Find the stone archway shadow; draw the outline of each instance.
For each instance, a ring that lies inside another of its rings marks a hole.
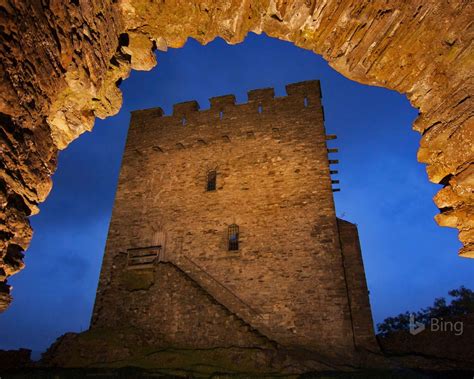
[[[190,36],[204,45],[219,36],[231,44],[242,42],[248,32],[264,33],[321,55],[336,70],[348,78],[361,83],[385,87],[405,94],[420,114],[412,127],[422,134],[417,160],[427,164],[428,180],[445,185],[433,199],[441,212],[435,217],[439,225],[458,228],[463,247],[459,255],[474,258],[473,212],[473,137],[472,74],[474,70],[472,17],[474,5],[468,2],[394,0],[388,3],[302,0],[218,1],[210,2],[186,1],[179,4],[144,0],[52,1],[46,6],[38,2],[11,1],[0,7],[2,70],[0,112],[2,164],[0,182],[3,224],[0,233],[0,310],[6,309],[11,301],[7,278],[23,268],[22,258],[33,234],[27,217],[37,213],[52,187],[51,176],[55,170],[57,153],[86,130],[92,129],[95,117],[104,118],[117,114],[123,101],[118,86],[132,70],[149,70],[156,65],[154,49],[180,48]]]

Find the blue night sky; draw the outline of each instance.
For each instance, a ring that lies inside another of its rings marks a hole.
[[[474,260],[460,259],[456,254],[460,246],[456,230],[438,227],[433,218],[438,211],[431,199],[441,186],[428,182],[424,166],[415,160],[420,136],[410,128],[417,114],[404,95],[381,88],[365,86],[349,80],[330,68],[321,57],[282,41],[250,34],[243,44],[231,46],[219,39],[203,47],[192,39],[182,48],[157,53],[158,66],[150,72],[132,72],[131,77],[122,83],[124,102],[120,114],[105,120],[98,120],[92,133],[84,134],[59,155],[59,167],[53,178],[54,186],[40,213],[31,219],[35,231],[31,246],[26,253],[26,269],[12,278],[14,301],[11,307],[0,316],[0,349],[27,347],[37,352],[45,349],[59,336],[68,331],[87,330],[93,305],[100,267],[131,110],[160,106],[170,115],[173,103],[196,99],[204,110],[209,107],[208,97],[234,93],[238,102],[246,102],[246,91],[257,88],[274,87],[277,96],[284,96],[284,84],[313,79],[321,79],[327,132],[339,136],[328,145],[338,148],[340,192],[335,194],[337,215],[358,224],[372,307],[375,322],[407,310],[417,310],[432,303],[435,297],[446,296],[448,290],[464,285],[474,288]]]

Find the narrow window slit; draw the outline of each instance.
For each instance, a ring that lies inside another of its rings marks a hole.
[[[222,110],[219,112],[219,117],[222,121],[223,117],[223,113],[224,114]]]
[[[304,107],[308,107],[308,99],[306,96],[304,99]]]
[[[208,172],[207,177],[207,191],[215,191],[216,189],[216,184],[217,174],[215,170],[212,170]]]
[[[183,126],[186,125],[187,121],[186,117],[183,116],[183,117],[181,121]]]
[[[263,110],[263,108],[261,104],[259,104],[258,107],[258,113],[261,114]]]

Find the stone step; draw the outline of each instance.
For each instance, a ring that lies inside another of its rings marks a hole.
[[[275,343],[276,339],[271,330],[264,325],[264,320],[260,313],[254,309],[224,285],[217,280],[202,268],[195,262],[186,256],[172,257],[170,261],[185,273],[205,290],[212,298],[225,307],[249,329],[246,330],[255,332],[262,336],[267,342]]]

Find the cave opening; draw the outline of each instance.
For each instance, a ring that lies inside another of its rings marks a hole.
[[[235,93],[238,103],[246,102],[246,92],[255,88],[274,87],[277,96],[284,96],[284,84],[313,79],[321,80],[327,132],[337,134],[339,139],[327,142],[331,149],[338,148],[338,168],[341,191],[335,194],[337,215],[358,224],[375,322],[404,310],[429,304],[433,297],[461,284],[472,284],[468,266],[458,259],[455,252],[459,247],[455,230],[440,228],[432,221],[437,210],[431,199],[440,187],[427,181],[424,166],[415,161],[420,135],[410,130],[417,113],[410,105],[406,97],[386,89],[362,85],[347,79],[330,68],[321,57],[291,44],[261,35],[250,34],[243,44],[232,46],[219,39],[204,47],[190,39],[183,48],[156,52],[158,66],[150,72],[132,72],[131,77],[120,84],[125,98],[120,114],[105,120],[97,120],[93,131],[82,136],[61,153],[52,191],[38,215],[31,218],[35,235],[26,254],[27,269],[8,280],[15,288],[15,300],[7,311],[0,315],[0,323],[5,332],[0,348],[7,349],[27,346],[38,352],[45,350],[60,334],[87,329],[90,318],[127,129],[130,111],[160,106],[170,115],[173,103],[197,99],[202,109],[209,108],[208,97]],[[430,261],[430,272],[419,278],[420,267],[425,266]]]

